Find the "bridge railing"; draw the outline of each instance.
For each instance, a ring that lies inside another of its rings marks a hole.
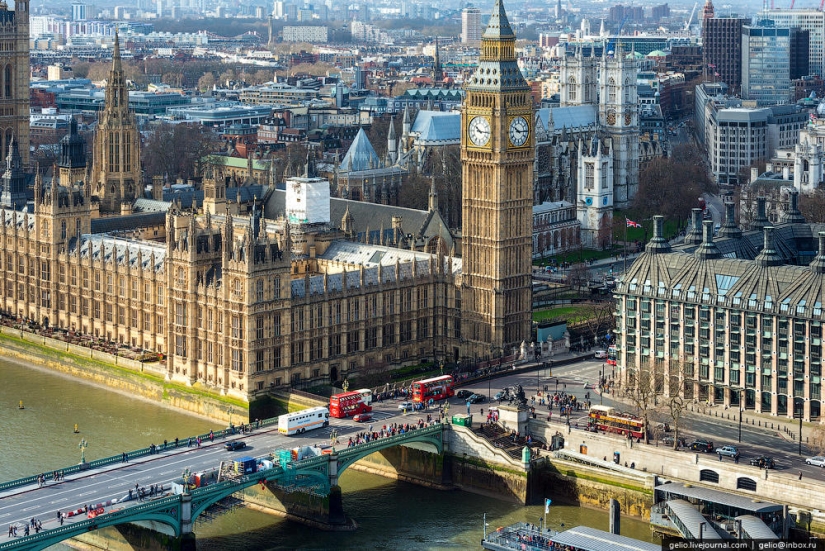
[[[194,442],[199,438],[203,441],[209,440],[210,433],[214,439],[225,438],[234,434],[238,434],[238,426],[214,431],[177,440],[179,445],[175,446],[174,441],[154,446],[154,454],[151,446],[130,451],[127,454],[129,459],[144,457],[179,448],[186,447],[184,443],[191,441]],[[69,466],[55,470],[64,476],[123,462],[123,454],[112,456],[93,460],[86,463]],[[0,483],[0,492],[7,490],[30,485],[37,484],[39,475],[33,475],[15,480]],[[277,425],[279,417],[274,417],[247,424],[251,428],[259,428]],[[47,482],[51,480],[51,474],[56,471],[49,470],[45,472]]]
[[[443,430],[443,424],[436,423],[422,428],[415,428],[403,433],[388,437],[379,438],[366,443],[356,445],[342,449],[338,453],[345,456],[352,454],[363,454],[365,450],[378,449],[382,449],[396,441],[401,442],[407,440],[412,436],[418,436],[440,432]]]

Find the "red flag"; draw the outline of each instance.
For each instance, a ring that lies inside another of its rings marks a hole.
[[[641,227],[643,226],[641,224],[633,221],[626,218],[626,227],[642,228]]]

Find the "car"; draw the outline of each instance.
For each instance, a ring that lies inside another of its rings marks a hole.
[[[398,410],[404,410],[411,411],[415,408],[413,402],[409,401],[405,401],[400,403],[399,403],[397,407]]]
[[[482,395],[476,394],[474,394],[467,398],[468,402],[472,404],[480,403],[485,401],[486,397]]]
[[[608,355],[606,350],[597,350],[595,353],[594,358],[597,359],[606,359]]]
[[[246,448],[246,442],[242,440],[234,440],[225,443],[224,448],[228,451],[234,451]]]
[[[473,393],[471,390],[463,389],[461,389],[456,392],[455,396],[460,399],[465,399],[465,400],[470,397]]]
[[[500,401],[506,399],[507,395],[507,393],[503,391],[499,391],[494,395],[493,399],[497,401]]]
[[[662,444],[668,446],[672,446],[674,443],[674,438],[671,434],[667,436],[664,436],[661,440]],[[684,437],[678,437],[678,447],[687,447],[687,442]]]
[[[690,449],[694,451],[700,451],[705,453],[709,453],[714,451],[714,447],[713,443],[706,440],[694,440],[689,446]]]
[[[760,455],[749,460],[750,466],[756,466],[760,468],[771,469],[775,469],[775,462],[773,458],[764,455]]]
[[[730,446],[717,447],[715,451],[717,455],[722,456],[732,457],[736,457],[740,454],[738,450],[735,446],[728,445]]]
[[[805,459],[805,463],[809,465],[817,466],[821,467],[825,467],[825,457],[821,456],[816,456]]]
[[[371,413],[361,413],[354,416],[353,417],[353,421],[358,422],[367,422],[372,420],[373,418],[373,414]]]

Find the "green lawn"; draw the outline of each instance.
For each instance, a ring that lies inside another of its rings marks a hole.
[[[550,319],[563,318],[572,324],[580,321],[586,317],[585,312],[586,308],[578,306],[567,306],[535,311],[533,311],[533,321],[537,322]]]

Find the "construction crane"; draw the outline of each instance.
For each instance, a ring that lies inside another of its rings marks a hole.
[[[790,9],[793,9],[794,8],[795,0],[791,0]]]
[[[822,0],[820,4],[819,11],[823,11],[823,7],[825,7],[825,0]]]
[[[686,32],[690,30],[689,29],[695,15],[696,10],[698,6],[698,2],[697,1],[694,5],[693,9],[687,22],[684,29]]]

